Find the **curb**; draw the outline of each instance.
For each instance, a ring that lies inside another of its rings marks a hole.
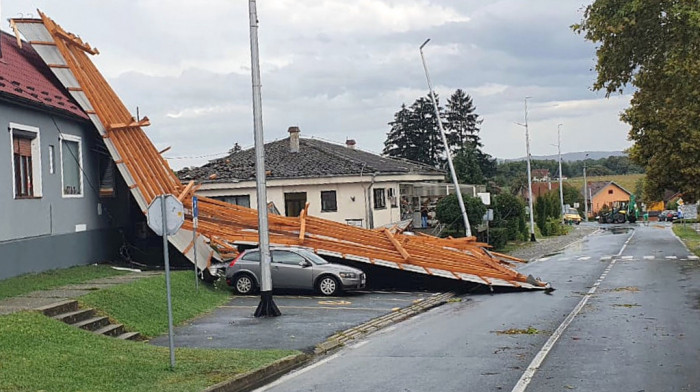
[[[455,296],[454,292],[449,292],[435,295],[427,299],[422,300],[410,306],[396,310],[388,314],[378,317],[358,326],[350,328],[341,332],[334,334],[325,341],[317,345],[314,350],[314,354],[318,355],[327,353],[342,347],[348,342],[364,337],[371,333],[391,325],[402,321],[435,307],[442,305]]]
[[[366,336],[371,333],[414,316],[445,303],[456,295],[452,292],[448,292],[434,295],[427,299],[420,300],[412,305],[407,307],[395,310],[388,314],[378,317],[358,326],[353,327],[333,335],[315,347],[313,354],[299,354],[286,357],[274,362],[269,366],[248,372],[206,388],[202,392],[244,392],[258,388],[309,362],[318,356],[343,347],[348,342]]]
[[[299,354],[283,358],[274,362],[269,366],[248,372],[206,388],[202,392],[239,392],[248,391],[263,385],[310,361],[313,356],[306,354]]]

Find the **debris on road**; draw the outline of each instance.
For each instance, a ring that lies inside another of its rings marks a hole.
[[[66,31],[40,11],[40,18],[34,19],[22,18],[12,19],[11,23],[17,35],[21,33],[30,44],[41,45],[38,54],[89,116],[141,210],[146,211],[149,204],[159,195],[172,194],[185,206],[187,218],[181,230],[167,239],[186,257],[196,263],[198,269],[210,273],[211,262],[237,256],[239,246],[258,246],[258,219],[256,210],[205,197],[198,197],[198,238],[193,240],[192,197],[200,186],[191,181],[187,184],[182,183],[141,128],[150,125],[149,118],[135,119],[88,56],[100,53],[77,36]],[[494,286],[501,286],[531,289],[545,289],[549,285],[533,277],[524,275],[511,268],[513,262],[523,262],[520,259],[488,250],[489,245],[477,242],[475,237],[442,239],[426,235],[403,235],[399,227],[366,229],[309,216],[308,204],[298,217],[286,217],[269,214],[269,240],[271,245],[304,247],[318,254],[403,271]]]

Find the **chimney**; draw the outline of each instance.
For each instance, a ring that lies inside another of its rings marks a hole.
[[[288,127],[288,131],[290,135],[289,139],[290,141],[290,152],[294,153],[298,153],[300,149],[300,144],[299,137],[300,131],[299,127],[295,126]]]
[[[356,141],[353,139],[347,139],[346,142],[346,147],[354,150],[356,145]]]

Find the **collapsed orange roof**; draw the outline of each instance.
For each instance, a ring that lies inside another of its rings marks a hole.
[[[39,10],[40,19],[12,19],[11,24],[16,34],[20,32],[35,49],[65,87],[88,115],[105,142],[106,146],[137,203],[144,212],[155,197],[162,194],[172,194],[182,201],[186,209],[191,211],[192,196],[198,188],[194,183],[182,184],[141,128],[150,124],[147,118],[137,121],[129,112],[87,55],[100,53],[76,36],[67,32]],[[497,286],[519,287],[532,289],[545,288],[546,284],[512,270],[509,262],[519,260],[487,250],[488,245],[477,243],[474,237],[458,239],[442,239],[429,236],[413,236],[401,234],[389,229],[372,230],[355,227],[307,215],[304,210],[298,218],[269,215],[270,244],[306,247],[321,255],[332,256],[410,272]],[[258,244],[257,211],[204,197],[199,197],[199,218],[197,256],[197,267],[203,270],[210,267],[212,258],[237,254],[237,244]],[[169,237],[169,241],[190,260],[194,260],[191,213],[178,233]]]

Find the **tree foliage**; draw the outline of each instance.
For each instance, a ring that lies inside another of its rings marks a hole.
[[[447,233],[457,237],[462,237],[465,233],[465,228],[461,212],[456,194],[453,193],[441,199],[436,206],[436,216],[438,220],[448,226]],[[486,212],[487,208],[483,203],[479,197],[472,197],[462,194],[469,222],[473,230],[477,225],[481,223],[483,217]]]
[[[533,208],[535,212],[534,219],[543,236],[559,235],[563,233],[563,229],[561,223],[561,212],[560,201],[558,191],[550,191],[539,197],[535,201]]]
[[[503,193],[496,196],[493,203],[494,215],[494,221],[491,223],[493,227],[506,229],[507,236],[507,240],[517,240],[522,241],[528,239],[529,235],[526,222],[525,203],[522,199],[507,193]]]
[[[471,97],[459,88],[449,97],[446,109],[438,105],[438,109],[448,143],[449,150],[453,155],[454,164],[460,183],[483,183],[485,176],[491,177],[495,174],[496,166],[495,160],[480,150],[483,146],[478,135],[481,122]],[[434,108],[429,96],[419,98],[409,107],[403,104],[390,123],[391,128],[384,144],[383,155],[404,158],[438,167],[445,167],[445,147],[442,141]]]
[[[635,143],[630,150],[630,158],[636,163],[645,167],[647,176],[644,189],[646,198],[660,200],[665,188],[683,192],[685,200],[693,201],[700,198],[700,55],[700,2],[687,0],[597,0],[586,8],[581,23],[572,26],[575,31],[584,35],[585,39],[597,44],[597,78],[592,88],[604,91],[608,95],[622,91],[625,86],[632,85],[635,89],[630,105],[620,117],[630,125],[629,138]]]

